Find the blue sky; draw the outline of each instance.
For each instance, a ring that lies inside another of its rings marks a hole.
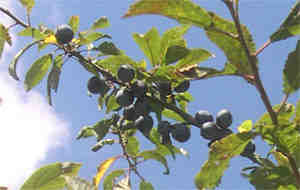
[[[120,149],[117,145],[105,147],[96,153],[90,151],[91,146],[95,144],[95,139],[76,141],[75,138],[80,128],[84,125],[93,124],[105,116],[97,110],[97,97],[87,97],[86,81],[92,76],[79,65],[71,60],[65,65],[57,94],[53,96],[54,107],[50,109],[45,100],[46,90],[45,81],[28,94],[24,92],[22,84],[25,73],[34,59],[42,55],[36,49],[32,49],[20,60],[18,72],[22,77],[22,81],[18,83],[14,81],[8,76],[7,67],[13,56],[27,41],[13,36],[14,46],[7,49],[1,60],[0,71],[0,97],[4,100],[0,109],[0,120],[3,133],[0,134],[0,144],[8,148],[2,149],[0,168],[0,185],[6,185],[16,189],[33,170],[45,164],[60,161],[82,162],[83,166],[80,171],[79,176],[91,180],[96,172],[96,168],[103,160],[120,153]],[[88,28],[94,20],[102,16],[107,16],[112,26],[104,31],[113,37],[113,42],[135,60],[142,60],[144,56],[132,39],[132,32],[144,33],[153,27],[158,28],[161,33],[171,27],[178,25],[175,21],[159,16],[148,15],[126,19],[120,19],[133,1],[89,1],[71,0],[67,1],[59,0],[37,1],[32,13],[32,23],[36,25],[42,23],[54,29],[57,25],[67,23],[70,16],[75,15],[80,16],[80,31]],[[215,115],[220,109],[227,108],[232,112],[234,119],[232,129],[236,131],[239,124],[248,119],[255,121],[265,110],[262,101],[254,88],[239,78],[229,77],[218,78],[191,82],[191,92],[195,100],[189,107],[189,112],[193,114],[199,110],[207,110]],[[201,166],[208,157],[207,141],[200,137],[198,128],[192,128],[192,139],[185,144],[174,143],[189,151],[190,158],[178,156],[176,160],[169,159],[170,175],[164,175],[162,166],[150,161],[141,166],[140,170],[143,176],[154,185],[155,189],[173,189],[184,190],[195,189],[194,178]],[[263,0],[242,0],[240,3],[241,21],[249,27],[258,48],[267,41],[268,37],[276,30],[291,8],[297,0]],[[298,38],[294,37],[274,44],[269,47],[259,56],[261,77],[273,105],[279,103],[283,97],[282,90],[282,70],[288,53],[294,49]],[[222,68],[226,60],[224,55],[215,45],[208,41],[202,30],[193,26],[186,36],[189,47],[205,48],[217,56],[202,65]],[[242,167],[251,165],[250,161],[240,156],[232,160],[230,168],[226,171],[221,184],[217,189],[253,189],[249,183],[239,175]],[[194,1],[206,9],[216,12],[226,18],[230,18],[229,13],[221,1],[201,0]],[[0,5],[11,9],[20,17],[24,17],[25,13],[20,4],[12,0],[0,1]],[[258,137],[255,141],[258,153],[265,154],[269,149]],[[112,169],[127,167],[125,162],[119,160],[113,165]],[[143,148],[153,148],[151,144],[141,138]],[[294,104],[299,97],[297,93],[290,97],[289,101]],[[1,16],[0,21],[5,24],[9,23],[9,18]],[[133,190],[137,188],[135,181]],[[17,32],[17,28],[12,31]]]

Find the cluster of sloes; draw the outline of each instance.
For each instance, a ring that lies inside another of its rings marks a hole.
[[[225,137],[233,133],[231,129],[229,129],[229,127],[232,123],[233,119],[232,115],[230,111],[226,109],[223,109],[218,112],[216,116],[216,120],[214,123],[213,115],[209,113],[209,112],[205,110],[201,110],[199,111],[195,114],[195,118],[199,123],[202,127],[201,126],[200,134],[204,139],[211,140],[208,144],[209,148],[212,143]],[[251,142],[249,143],[248,143],[241,155],[246,157],[252,155],[255,151],[255,144]]]
[[[150,116],[151,108],[149,101],[146,95],[149,89],[145,82],[141,80],[134,80],[135,76],[135,71],[133,67],[129,65],[121,65],[117,73],[117,79],[124,84],[120,87],[115,95],[116,101],[120,106],[123,110],[123,116],[120,125],[123,130],[135,128],[141,131],[145,136],[149,136],[150,132],[153,127],[154,122],[152,117]],[[174,139],[180,142],[184,142],[188,140],[190,136],[190,129],[183,124],[176,124],[172,125],[167,121],[160,121],[158,125],[158,131],[161,135],[162,143],[166,144],[171,143],[169,134],[171,134]],[[110,89],[105,80],[104,79],[94,76],[88,80],[88,89],[90,93],[104,95]],[[168,95],[171,90],[171,85],[161,82],[156,86],[160,89],[160,93],[164,96]],[[189,86],[189,82],[184,81],[174,88],[175,92],[179,93],[188,90]]]

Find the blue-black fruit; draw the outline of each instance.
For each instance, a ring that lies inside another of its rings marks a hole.
[[[179,142],[183,142],[181,143],[188,141],[190,139],[191,133],[190,128],[183,124],[176,124],[172,125],[173,127],[172,131],[171,129],[171,134],[173,138],[174,139]]]
[[[190,86],[190,81],[189,80],[185,80],[182,82],[174,88],[175,92],[180,93],[186,92],[189,88]]]
[[[143,98],[146,94],[147,90],[147,86],[143,81],[139,80],[138,80],[134,82],[132,86],[132,92],[133,96],[140,98]]]
[[[137,114],[138,115],[148,115],[150,113],[151,109],[151,108],[148,101],[146,100],[148,99],[136,99],[138,100],[134,103],[135,111]]]
[[[117,75],[120,80],[125,83],[128,82],[132,81],[135,75],[135,72],[132,66],[128,65],[121,65],[121,66],[118,70],[118,71]]]
[[[226,130],[217,126],[216,123],[212,122],[205,122],[200,130],[200,135],[204,138],[208,140],[218,140],[225,137],[226,136],[232,133],[231,130]]]
[[[161,94],[165,96],[172,94],[172,91],[171,82],[167,81],[162,81],[158,83],[157,87],[160,93]]]
[[[118,91],[116,95],[116,101],[121,107],[125,107],[131,105],[133,103],[134,99],[134,98],[130,92],[126,89],[122,89],[118,90]]]
[[[138,128],[145,136],[149,136],[152,128],[153,128],[153,122],[154,124],[152,117],[148,115],[144,116],[139,116],[137,120],[135,120],[135,123],[134,121],[136,128]]]
[[[94,76],[89,79],[87,87],[89,92],[93,94],[102,94],[102,95],[106,93],[109,89],[109,88],[106,83],[105,80],[101,79],[97,78],[99,77]]]
[[[218,138],[214,139],[213,139],[208,143],[208,147],[212,146],[210,145],[212,144],[216,141],[220,140],[225,137],[233,133],[231,129],[227,128],[225,129],[219,128],[220,132],[220,136]]]
[[[138,117],[137,113],[136,112],[134,104],[132,104],[128,106],[123,109],[123,116],[126,120],[133,121],[137,119]]]
[[[160,121],[159,121],[157,129],[158,133],[161,133],[159,134],[164,135],[169,134],[169,133],[171,130],[170,126],[172,125],[167,121],[162,121],[164,120]]]
[[[207,122],[212,122],[213,120],[213,118],[212,113],[211,115],[208,111],[204,110],[202,110],[198,111],[195,115],[195,118],[200,125],[202,125]]]
[[[59,25],[56,29],[55,31],[55,35],[56,39],[59,44],[66,44],[72,41],[73,37],[74,37],[74,33],[72,29],[69,25],[63,24],[64,25]]]
[[[231,112],[229,110],[224,109],[220,111],[219,111],[216,116],[216,123],[219,127],[226,128],[227,128],[232,124],[232,120],[233,120]]]
[[[246,146],[242,153],[239,155],[246,157],[252,156],[256,149],[256,146],[255,145],[251,140]]]

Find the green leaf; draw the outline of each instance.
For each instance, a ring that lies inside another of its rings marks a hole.
[[[286,62],[283,72],[283,82],[284,80],[283,87],[284,87],[283,90],[286,94],[290,94],[296,92],[300,87],[300,40],[298,40],[296,50],[290,53]]]
[[[64,62],[63,61],[63,54],[60,55],[56,56],[54,60],[52,68],[48,76],[47,85],[47,89],[48,101],[50,105],[52,105],[51,94],[51,90],[54,90],[56,94],[58,87],[59,81],[62,68]]]
[[[171,119],[175,119],[174,120],[183,122],[184,120],[180,115],[173,111],[168,109],[164,109],[162,113],[163,115],[164,116]]]
[[[278,30],[271,35],[270,38],[271,42],[274,42],[287,39],[287,38],[292,37],[296,35],[300,34],[300,21],[299,23],[300,17],[299,13],[300,9],[300,2],[296,2],[296,3],[291,10],[291,11],[287,17],[280,26]]]
[[[26,74],[25,81],[25,87],[26,91],[29,91],[38,84],[39,84],[44,77],[47,73],[51,65],[52,61],[52,54],[46,54],[38,59],[33,63],[29,69]]]
[[[23,185],[22,184],[21,190],[59,190],[65,187],[66,183],[62,175],[75,176],[77,175],[78,171],[81,166],[81,164],[66,162],[64,163],[56,163],[47,165],[42,167],[33,173],[26,181]]]
[[[139,189],[142,190],[154,190],[153,186],[152,185],[150,182],[142,181],[141,181],[139,185]]]
[[[35,5],[35,0],[19,0],[20,3],[26,8],[27,12],[29,12],[30,13],[32,9]]]
[[[237,134],[232,134],[212,144],[209,153],[209,159],[205,162],[200,171],[195,178],[195,183],[198,189],[213,189],[218,186],[220,182],[225,170],[229,167],[229,163],[232,157],[240,155],[240,154],[244,149],[253,136],[251,133],[239,133]]]
[[[211,18],[207,11],[196,4],[189,0],[139,0],[131,5],[130,8],[127,12],[123,17],[128,17],[140,15],[145,14],[153,14],[165,16],[176,20],[181,23],[189,24],[193,24],[197,26],[204,27],[211,25]]]
[[[87,31],[89,32],[81,32],[78,34],[79,36],[80,43],[78,44],[83,45],[87,45],[92,43],[103,38],[107,37],[107,35],[105,35],[99,32],[91,32]]]
[[[31,37],[36,40],[40,40],[45,38],[46,36],[46,34],[42,33],[39,29],[28,27],[26,28],[17,34],[20,36],[29,37]]]
[[[121,53],[119,49],[111,42],[110,42],[104,41],[106,42],[101,43],[96,49],[100,51],[105,55],[120,55]]]
[[[298,125],[300,125],[300,99],[299,99],[296,106],[296,113],[294,118],[294,122]]]
[[[72,29],[75,34],[78,30],[79,24],[79,16],[71,16],[71,17],[68,24],[69,24],[69,27],[70,25]]]
[[[159,65],[160,65],[161,62],[160,57],[160,44],[161,40],[160,35],[157,29],[155,28],[150,29],[145,35],[136,33],[133,34],[133,38],[145,55],[149,60],[152,66]]]
[[[116,95],[115,97],[117,90],[115,90],[111,92],[106,98],[105,104],[106,106],[106,114],[110,113],[110,112],[119,108],[121,106],[117,103],[116,99]]]
[[[19,80],[19,78],[16,73],[17,65],[19,59],[26,51],[39,42],[40,41],[36,41],[32,42],[28,44],[16,54],[13,60],[9,65],[9,73],[15,80]]]
[[[180,60],[181,59],[182,59],[188,55],[190,51],[189,50],[188,48],[176,45],[172,46],[170,46],[167,50],[165,60],[167,65],[171,64]]]
[[[109,175],[108,174],[104,180],[103,185],[103,189],[106,190],[113,190],[114,180],[119,177],[125,174],[125,171],[123,170],[114,170],[116,171],[112,171]]]
[[[189,50],[189,54],[182,59],[178,61],[179,62],[175,65],[177,70],[178,69],[186,68],[186,67],[194,65],[207,60],[208,59],[212,57],[214,57],[215,56],[208,51],[204,49],[198,48],[194,48],[196,49],[191,49]]]
[[[113,139],[103,139],[105,140],[101,140],[90,149],[94,152],[97,152],[99,150],[104,146],[107,145],[111,145],[115,143],[115,140]]]
[[[97,189],[93,184],[88,181],[76,176],[68,177],[70,176],[64,176],[64,178],[66,182],[66,184],[67,190],[95,190]]]
[[[82,127],[78,133],[77,137],[75,138],[78,140],[82,138],[87,138],[92,136],[96,136],[96,134],[94,130],[93,126],[85,126],[83,127]]]
[[[11,46],[12,44],[11,37],[7,28],[6,29],[4,25],[0,24],[0,58],[1,58],[3,51],[3,50],[5,46],[5,42],[9,44]]]
[[[128,138],[128,144],[127,142],[125,149],[126,147],[126,151],[129,155],[133,156],[136,156],[138,154],[140,147],[139,141],[138,140],[135,136],[131,136],[129,137]]]
[[[94,22],[91,28],[93,30],[106,28],[110,26],[110,24],[107,18],[108,17],[102,17],[100,18]]]
[[[238,131],[241,133],[244,132],[248,132],[252,130],[252,127],[253,125],[251,120],[247,120],[245,121],[238,127]]]
[[[152,150],[147,150],[149,151],[144,151],[138,154],[137,156],[140,157],[144,158],[144,160],[155,160],[159,162],[164,165],[164,166],[166,170],[164,173],[166,175],[170,174],[169,173],[169,169],[168,164],[166,158],[157,152]]]
[[[236,32],[235,24],[231,21],[222,18],[215,14],[210,12],[212,19],[213,24],[205,28],[206,33],[209,39],[219,47],[225,54],[229,62],[237,68],[238,72],[245,74],[253,74],[253,72],[247,56],[245,51],[239,40],[237,30]],[[242,30],[247,44],[251,54],[257,51],[251,35],[246,26],[242,25]]]
[[[94,125],[92,126],[96,134],[97,140],[98,141],[102,140],[106,135],[108,132],[110,127],[113,123],[113,121],[110,117],[110,119],[104,119],[98,122]]]

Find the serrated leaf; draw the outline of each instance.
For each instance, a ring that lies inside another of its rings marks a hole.
[[[104,16],[100,18],[94,22],[91,28],[92,30],[101,29],[105,28],[110,26],[110,24],[107,17]]]
[[[141,181],[139,185],[139,189],[142,190],[154,190],[153,186],[152,185],[150,182],[142,181]]]
[[[64,178],[66,182],[66,184],[67,190],[96,190],[97,188],[92,184],[88,181],[76,176],[71,176],[73,177],[68,176],[64,176]]]
[[[32,42],[28,44],[16,54],[12,61],[9,65],[9,73],[15,80],[19,80],[19,77],[18,77],[16,72],[17,66],[18,61],[21,56],[30,48],[36,44],[40,42],[39,41],[35,41],[33,42]]]
[[[38,29],[30,27],[28,27],[26,28],[17,34],[20,36],[29,37],[31,37],[36,40],[40,40],[46,38],[46,34],[43,33]]]
[[[113,190],[113,185],[114,179],[115,179],[125,174],[125,171],[123,170],[116,170],[112,172],[109,175],[108,174],[104,180],[103,185],[103,189],[106,190]]]
[[[233,22],[222,18],[214,13],[210,12],[212,19],[213,24],[210,26],[205,28],[206,33],[209,39],[219,47],[225,54],[230,64],[234,65],[240,73],[247,74],[253,74],[253,72],[247,56],[245,51],[239,40],[235,25]],[[256,48],[251,35],[246,26],[242,25],[242,29],[246,42],[251,53],[255,52]]]
[[[81,164],[74,163],[68,162],[64,162],[66,163],[56,163],[47,165],[42,167],[34,172],[26,181],[23,185],[22,184],[21,190],[59,190],[63,188],[66,184],[64,179],[61,175],[66,175],[73,176],[77,175],[78,171],[81,166]]]
[[[283,87],[284,87],[283,90],[286,94],[290,94],[296,92],[300,87],[300,40],[298,40],[296,48],[297,49],[290,53],[286,62],[283,72],[283,82],[284,80]]]
[[[100,51],[105,55],[120,55],[121,53],[119,49],[111,42],[110,42],[104,41],[106,42],[101,43],[96,49]]]
[[[138,139],[134,136],[130,136],[129,138],[128,136],[128,141],[125,148],[127,149],[125,149],[128,154],[132,156],[136,156],[138,154],[140,147],[140,145]]]
[[[244,132],[248,132],[252,130],[252,127],[253,125],[251,120],[247,120],[245,121],[238,127],[238,131],[241,133]]]
[[[101,140],[90,149],[94,152],[97,152],[99,150],[104,146],[107,145],[111,145],[115,143],[115,140],[113,139],[103,139],[105,140]]]
[[[235,156],[239,155],[244,149],[253,136],[251,133],[240,133],[236,134],[232,134],[218,141],[211,145],[211,148],[209,152],[209,158],[204,164],[201,168],[200,172],[196,175],[195,179],[195,183],[198,189],[213,189],[218,186],[223,175],[225,170],[229,167],[229,163],[231,159]]]
[[[134,33],[133,36],[134,40],[138,45],[150,62],[152,66],[158,65],[161,63],[160,56],[160,44],[161,40],[160,35],[157,29],[155,28],[150,29],[147,33],[143,35],[143,34]]]
[[[175,65],[177,70],[178,69],[179,69],[190,66],[195,64],[199,64],[201,62],[205,61],[210,58],[215,56],[208,51],[204,49],[198,48],[194,48],[196,49],[189,49],[189,53],[183,59],[179,60],[177,64]]]
[[[270,38],[271,42],[274,42],[287,39],[287,38],[300,34],[300,21],[299,23],[300,15],[299,13],[300,9],[300,3],[298,0],[291,10],[291,11],[289,14],[280,26],[278,30],[271,35]]]
[[[175,46],[170,46],[167,50],[165,60],[167,65],[171,64],[180,60],[181,59],[182,59],[187,56],[190,52],[191,51],[187,48],[182,46],[174,45]]]
[[[27,92],[29,91],[38,84],[40,83],[47,73],[51,65],[52,61],[52,54],[48,54],[46,55],[45,55],[36,60],[31,66],[27,72],[25,78],[25,88]]]
[[[78,134],[76,138],[78,140],[82,138],[87,138],[92,136],[96,136],[96,134],[93,127],[91,126],[85,126],[83,127],[82,127],[78,133]]]
[[[159,153],[155,151],[151,150],[147,150],[149,151],[145,151],[141,152],[136,156],[141,157],[145,160],[155,160],[161,163],[165,167],[166,171],[165,170],[164,174],[167,175],[170,173],[169,170],[168,164],[166,158]]]
[[[176,20],[181,23],[193,24],[197,26],[204,27],[211,25],[211,18],[207,11],[196,4],[189,0],[183,0],[185,1],[179,0],[141,0],[132,4],[127,12],[123,17],[130,17],[145,14],[153,14],[165,16]]]
[[[71,16],[68,25],[69,23],[69,27],[70,25],[72,29],[75,34],[78,30],[79,24],[79,16]]]
[[[29,12],[30,13],[32,9],[35,5],[35,0],[19,0],[20,3],[26,8],[27,12]]]
[[[105,173],[111,165],[112,164],[118,159],[121,157],[119,156],[115,156],[117,157],[112,157],[106,160],[99,165],[97,169],[97,173],[95,177],[93,179],[93,186],[94,184],[97,188],[101,180]]]

